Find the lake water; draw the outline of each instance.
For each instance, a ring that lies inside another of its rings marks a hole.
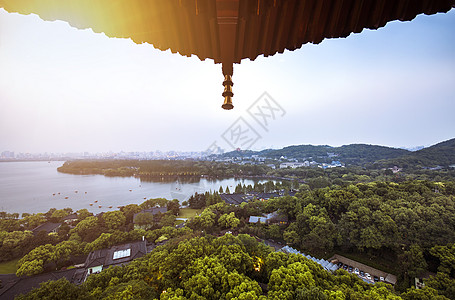
[[[103,211],[114,210],[119,206],[130,204],[140,204],[146,199],[155,198],[178,199],[182,201],[187,200],[194,192],[218,191],[221,185],[225,190],[227,185],[232,193],[238,183],[253,185],[255,181],[247,179],[236,179],[212,180],[202,179],[191,182],[176,181],[172,182],[148,182],[132,177],[106,177],[102,175],[71,175],[57,172],[57,167],[61,166],[64,162],[0,162],[0,211],[15,212],[21,213],[26,212],[31,213],[46,212],[53,207],[58,209],[70,207],[75,211],[82,208],[86,208],[93,213],[98,213]]]

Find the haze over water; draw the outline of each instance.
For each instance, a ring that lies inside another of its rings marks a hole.
[[[228,186],[232,193],[237,183],[247,184],[254,184],[254,180],[228,179],[211,181],[206,179],[202,179],[195,183],[155,182],[145,182],[133,177],[106,177],[102,175],[75,175],[60,173],[56,170],[64,162],[50,161],[40,161],[38,162],[0,162],[0,211],[15,212],[21,213],[25,212],[32,213],[45,212],[54,207],[58,209],[69,207],[75,211],[84,207],[94,213],[117,209],[117,206],[125,205],[134,203],[139,204],[150,198],[161,198],[172,199],[176,198],[183,201],[196,192],[219,190],[220,185],[224,189]],[[113,206],[110,210],[107,206]]]

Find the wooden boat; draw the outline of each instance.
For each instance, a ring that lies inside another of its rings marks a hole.
[[[91,206],[93,206],[93,203],[88,204]]]

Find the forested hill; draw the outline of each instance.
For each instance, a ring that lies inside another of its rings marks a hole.
[[[427,148],[425,148],[415,152],[410,152],[400,157],[396,158],[389,158],[385,160],[379,161],[377,165],[386,167],[396,165],[405,168],[410,168],[433,167],[439,166],[446,167],[455,164],[455,138],[442,142]]]
[[[334,147],[326,145],[321,145],[317,146],[313,145],[302,145],[290,146],[276,150],[264,150],[259,152],[249,151],[235,151],[223,154],[224,157],[235,156],[250,156],[254,154],[260,156],[279,159],[282,155],[283,156],[289,159],[312,160],[319,162],[330,162],[333,160],[337,160],[347,164],[356,165],[362,165],[385,159],[391,159],[400,157],[411,152],[407,150],[375,145],[359,144],[353,144],[349,145],[344,145],[340,147]]]
[[[283,156],[288,159],[313,160],[322,163],[324,162],[339,161],[347,165],[366,166],[380,168],[398,166],[402,168],[408,168],[419,169],[423,167],[434,167],[439,166],[446,167],[455,164],[455,138],[454,138],[414,152],[408,150],[377,145],[361,144],[353,144],[334,147],[327,145],[298,145],[285,147],[281,149],[268,149],[260,151],[253,151],[249,150],[243,151],[234,151],[223,154],[222,157],[242,157],[256,155],[263,157],[278,159]]]

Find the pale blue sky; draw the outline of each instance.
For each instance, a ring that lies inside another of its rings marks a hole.
[[[195,57],[189,58],[155,49],[150,45],[136,45],[131,40],[107,38],[104,34],[95,34],[90,30],[78,30],[61,21],[45,22],[34,15],[9,14],[0,8],[0,151],[9,150],[20,152],[118,151],[185,150],[205,150],[215,141],[226,150],[232,150],[220,136],[241,116],[262,136],[252,147],[256,149],[301,144],[327,144],[335,146],[352,143],[367,143],[398,147],[403,146],[429,145],[455,137],[455,9],[446,14],[418,17],[410,22],[393,22],[378,30],[367,30],[344,39],[325,40],[319,45],[304,45],[301,49],[267,58],[260,57],[252,62],[247,60],[234,67],[234,111],[225,111],[220,108],[222,102],[221,67],[208,60],[201,62]],[[267,132],[246,113],[249,107],[266,90],[286,111],[285,115],[270,123]]]

